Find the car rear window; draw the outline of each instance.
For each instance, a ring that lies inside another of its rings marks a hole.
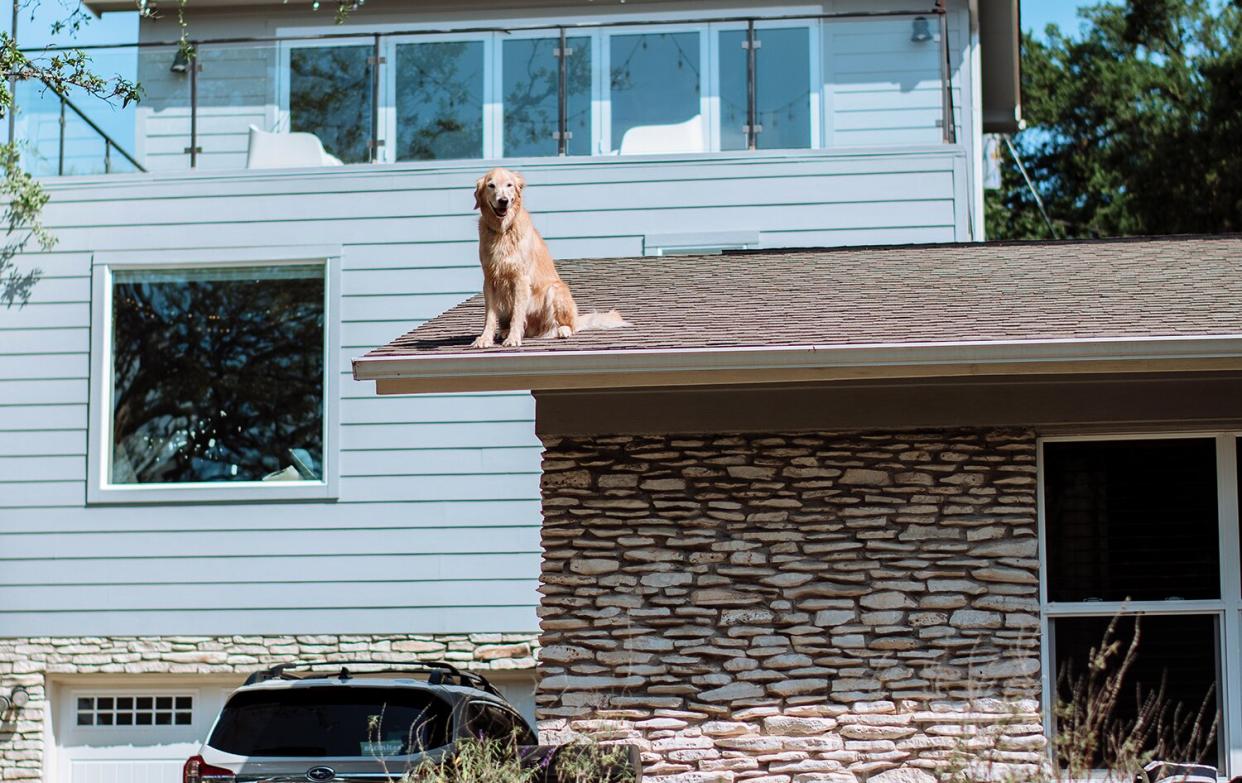
[[[404,755],[447,745],[450,709],[434,695],[414,690],[374,687],[310,687],[276,691],[252,691],[235,694],[226,704],[208,743],[211,747],[229,753],[248,756],[295,757],[363,757]]]

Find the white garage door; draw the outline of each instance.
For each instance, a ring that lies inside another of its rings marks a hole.
[[[56,712],[56,732],[58,746],[57,773],[58,783],[180,783],[183,762],[196,752],[231,688],[214,684],[185,687],[121,687],[91,688],[68,685],[61,687]]]

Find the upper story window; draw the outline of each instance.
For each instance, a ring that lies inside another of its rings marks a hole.
[[[293,41],[283,44],[288,87],[277,125],[317,136],[328,153],[344,162],[443,160],[559,155],[622,155],[764,149],[810,148],[822,144],[818,113],[822,83],[817,53],[819,24],[809,21],[756,26],[734,23],[598,28],[561,36],[542,31],[392,36],[375,41]],[[753,110],[749,85],[755,81]]]
[[[238,499],[237,489],[268,498],[325,497],[329,485],[331,388],[327,263],[321,262],[167,266],[106,266],[97,273],[103,301],[99,309],[95,419],[97,430],[93,443],[94,500]]]

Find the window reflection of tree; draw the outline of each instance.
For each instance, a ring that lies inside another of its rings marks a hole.
[[[477,158],[482,156],[482,44],[477,42],[450,42],[403,45],[397,48],[397,154],[399,160],[415,160]]]
[[[367,60],[369,48],[360,46],[341,47],[310,47],[293,49],[290,54],[290,130],[314,133],[318,136],[327,151],[347,163],[369,161],[370,122],[372,79],[371,67]]]
[[[316,464],[322,461],[323,353],[323,283],[321,278],[304,277],[260,280],[123,281],[114,286],[113,365],[114,410],[113,429],[113,482],[120,483],[255,481],[290,465],[289,449],[306,449]]]
[[[504,98],[505,154],[555,154],[558,148],[554,134],[558,129],[559,62],[554,53],[559,46],[559,39],[534,39],[529,41],[506,42],[506,47],[527,46],[528,52],[517,72],[517,79],[511,79],[508,59],[505,64],[507,88]],[[572,52],[566,63],[567,96],[567,129],[574,133],[569,147],[580,147],[589,151],[589,139],[584,137],[575,145],[581,134],[587,133],[590,114],[589,96],[591,75],[591,66],[588,39],[574,38],[566,42]],[[574,98],[587,98],[583,102]]]

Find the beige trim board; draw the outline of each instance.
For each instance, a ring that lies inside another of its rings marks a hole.
[[[864,380],[809,384],[758,384],[706,387],[673,387],[660,389],[548,390],[535,392],[537,408],[536,429],[539,436],[674,433],[775,432],[982,427],[1024,427],[1041,433],[1162,429],[1169,431],[1237,427],[1242,421],[1242,371],[1223,373],[1167,373]]]

